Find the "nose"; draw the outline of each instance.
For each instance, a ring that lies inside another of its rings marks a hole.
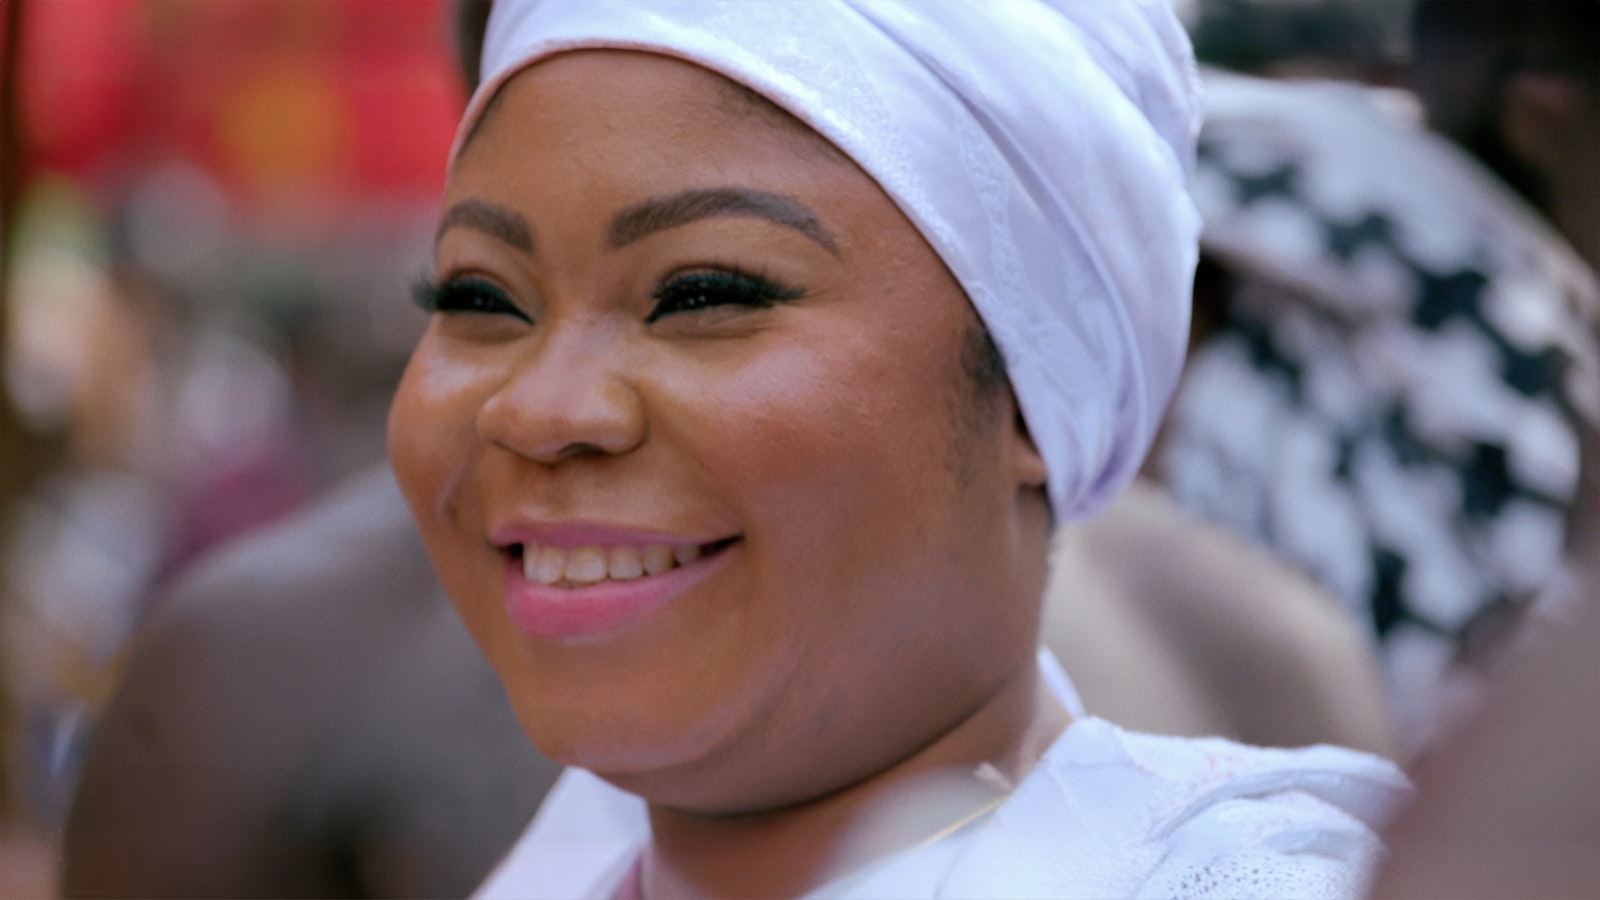
[[[641,399],[622,371],[607,342],[550,334],[518,362],[501,385],[480,407],[475,421],[479,435],[488,442],[545,465],[555,465],[576,456],[625,454],[643,442],[648,427]]]

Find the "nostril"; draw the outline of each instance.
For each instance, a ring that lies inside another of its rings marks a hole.
[[[607,451],[593,443],[585,442],[574,442],[561,448],[556,455],[558,460],[564,460],[582,456],[600,456],[607,455]]]
[[[551,467],[568,461],[624,454],[643,443],[647,430],[647,419],[641,397],[622,374],[597,363],[594,348],[582,347],[583,353],[550,337],[538,360],[509,373],[506,380],[479,406],[474,425],[477,438],[501,449]]]

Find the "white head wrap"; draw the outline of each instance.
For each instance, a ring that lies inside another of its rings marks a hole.
[[[762,93],[834,143],[885,188],[957,278],[997,343],[1031,435],[1048,465],[1050,500],[1058,523],[1099,512],[1131,480],[1148,448],[1178,378],[1188,333],[1190,291],[1200,221],[1186,192],[1199,122],[1198,80],[1188,42],[1167,3],[1083,0],[995,0],[988,2],[810,0],[806,2],[585,0],[497,0],[488,23],[480,85],[458,131],[457,151],[499,86],[530,63],[556,52],[584,48],[638,49],[686,59]]]

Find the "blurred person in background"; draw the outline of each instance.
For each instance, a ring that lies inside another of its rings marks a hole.
[[[1195,195],[1206,222],[1196,293],[1196,325],[1190,363],[1149,468],[1183,508],[1276,550],[1336,595],[1368,629],[1385,667],[1409,755],[1425,748],[1451,710],[1469,701],[1487,664],[1530,602],[1561,583],[1563,549],[1581,527],[1581,437],[1594,427],[1597,385],[1594,277],[1582,258],[1535,210],[1447,137],[1423,128],[1416,102],[1404,93],[1324,79],[1355,74],[1384,83],[1395,80],[1380,27],[1347,27],[1350,17],[1398,9],[1386,4],[1201,4],[1197,52],[1292,81],[1210,72]],[[1592,3],[1443,3],[1418,10],[1420,83],[1442,71],[1484,72],[1477,63],[1429,52],[1429,24],[1491,15],[1507,35],[1515,23],[1565,19],[1565,34],[1592,37]],[[1284,47],[1241,48],[1242,20],[1312,22],[1319,9],[1340,25]],[[1539,54],[1581,60],[1583,37]],[[1421,93],[1429,108],[1441,103],[1436,90]]]
[[[1600,271],[1600,179],[1594,176],[1600,161],[1600,7],[1582,0],[1545,0],[1533,3],[1483,3],[1461,6],[1440,0],[1418,0],[1415,15],[1416,88],[1431,126],[1459,143],[1543,215],[1588,265],[1591,275]],[[1600,545],[1600,435],[1589,421],[1581,503],[1575,508],[1572,542],[1581,565]],[[1592,335],[1600,331],[1600,304],[1592,296],[1581,309]]]
[[[1182,499],[1280,546],[1342,591],[1347,604],[1374,627],[1407,721],[1420,799],[1394,830],[1375,896],[1587,897],[1599,882],[1600,780],[1593,776],[1600,721],[1592,696],[1600,686],[1600,544],[1593,520],[1600,501],[1594,408],[1596,209],[1600,207],[1600,5],[1587,2],[1426,2],[1414,9],[1414,99],[1332,85],[1274,86],[1216,77],[1198,200],[1209,219],[1204,243],[1214,262],[1196,302],[1210,300],[1222,324],[1212,344],[1203,333],[1175,419],[1188,401],[1197,414],[1168,434],[1206,435],[1204,415],[1232,411],[1253,425],[1229,437],[1209,429],[1216,445],[1180,483],[1210,486]],[[1363,411],[1362,397],[1380,400],[1377,439],[1349,427]],[[1292,529],[1309,522],[1322,526],[1295,539]],[[1318,520],[1303,515],[1312,506],[1335,514]],[[1193,392],[1210,380],[1208,399]]]
[[[1600,477],[1600,444],[1592,422],[1586,433],[1585,478],[1569,540],[1572,571],[1569,584],[1557,592],[1547,614],[1534,618],[1486,691],[1486,700],[1417,771],[1420,797],[1391,834],[1393,852],[1374,886],[1375,897],[1592,897],[1600,878],[1600,784],[1595,761],[1600,750],[1600,654]],[[1600,267],[1600,39],[1600,3],[1460,4],[1423,0],[1416,10],[1417,85],[1432,124],[1470,150],[1548,219],[1592,267]],[[1597,328],[1592,308],[1586,327]]]
[[[1600,547],[1588,547],[1573,597],[1577,602],[1555,627],[1536,627],[1516,654],[1503,663],[1483,702],[1414,772],[1419,792],[1414,805],[1388,833],[1390,851],[1372,893],[1377,898],[1440,897],[1465,898],[1592,898],[1600,879],[1600,779],[1596,772],[1596,752],[1600,747],[1600,654]]]
[[[4,761],[10,813],[49,830],[61,825],[86,736],[116,676],[125,641],[168,582],[202,552],[294,510],[311,493],[377,459],[387,389],[420,322],[382,301],[403,289],[403,272],[426,240],[427,218],[440,186],[437,165],[460,99],[441,68],[437,3],[358,4],[35,2],[4,3],[8,23],[5,86],[16,113],[6,149],[6,393],[26,427],[53,439],[47,474],[16,499],[5,540],[0,683],[19,728],[5,733]]]

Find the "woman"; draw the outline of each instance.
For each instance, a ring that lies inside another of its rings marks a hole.
[[[1188,47],[1162,5],[605,4],[504,4],[490,18],[481,85],[460,128],[425,306],[435,313],[397,394],[389,429],[395,470],[450,598],[501,677],[525,731],[569,771],[485,893],[555,896],[929,896],[1347,890],[1372,842],[1364,821],[1400,783],[1386,763],[1332,748],[1290,752],[1132,735],[1074,715],[1070,685],[1036,649],[1050,527],[1099,510],[1133,476],[1180,366],[1196,221],[1182,188],[1192,157],[1195,101]]]

